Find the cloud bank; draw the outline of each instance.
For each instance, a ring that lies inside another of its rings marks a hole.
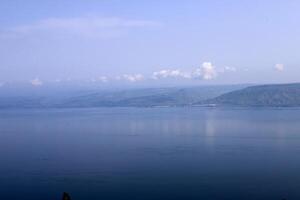
[[[274,69],[277,71],[284,71],[284,65],[282,64],[275,64]]]
[[[134,83],[146,80],[159,81],[159,80],[168,79],[197,80],[210,81],[217,78],[219,74],[222,74],[226,72],[230,72],[232,73],[237,71],[237,69],[233,67],[229,67],[227,66],[219,68],[215,67],[211,62],[203,62],[201,66],[190,71],[186,71],[179,69],[163,69],[152,73],[148,76],[140,73],[128,74],[123,74],[115,76],[111,76],[101,75],[95,78],[87,79],[86,82],[101,83],[106,83],[114,81],[122,81]],[[36,78],[29,81],[31,85],[35,86],[39,86],[43,85],[43,81],[38,78]],[[69,78],[64,80],[55,78],[53,82],[58,83],[71,81],[71,79]]]
[[[211,62],[204,62],[201,67],[196,70],[195,73],[195,77],[198,78],[198,77],[204,80],[211,80],[217,77],[217,72],[215,66],[213,66]]]
[[[109,81],[108,77],[104,76],[100,76],[98,79],[102,82],[105,83]]]
[[[38,78],[34,78],[36,79],[30,80],[31,85],[35,86],[39,86],[43,85],[43,82]]]
[[[187,72],[183,72],[183,71],[177,69],[175,70],[163,69],[165,70],[156,71],[158,72],[153,72],[153,73],[151,77],[152,79],[157,80],[163,78],[179,78],[190,79],[191,77],[191,73]]]
[[[144,80],[144,76],[141,74],[124,74],[120,76],[118,76],[114,79],[119,80],[125,80],[131,82],[135,82]]]
[[[166,69],[159,71],[153,72],[152,77],[152,79],[156,80],[166,78],[175,78],[192,79],[211,80],[216,78],[218,73],[218,72],[215,66],[210,62],[205,62],[199,67],[192,71],[183,71],[178,69],[174,70]],[[229,69],[227,69],[222,70],[225,71]]]

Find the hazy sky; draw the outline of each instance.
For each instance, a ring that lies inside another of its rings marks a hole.
[[[185,0],[118,0],[6,0],[1,0],[0,5],[0,86],[9,81],[26,81],[36,86],[42,85],[46,82],[61,82],[71,80],[89,81],[101,84],[128,82],[132,84],[157,83],[167,80],[176,82],[177,84],[189,82],[196,84],[251,83],[295,82],[300,81],[300,25],[300,0],[253,0],[249,1],[231,0]]]

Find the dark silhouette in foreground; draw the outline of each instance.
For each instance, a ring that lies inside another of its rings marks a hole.
[[[62,198],[62,200],[71,200],[71,198],[69,194],[65,192],[64,191]],[[283,198],[282,200],[288,200],[284,198]]]
[[[70,195],[68,193],[64,192],[62,198],[62,200],[71,200]]]

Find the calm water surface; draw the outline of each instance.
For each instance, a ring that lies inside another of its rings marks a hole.
[[[141,199],[150,200],[171,199],[243,200],[258,199],[300,199],[300,109],[239,109],[229,108],[223,109],[201,108],[151,108],[147,109],[135,108],[101,108],[97,109],[24,110],[0,110],[0,200],[51,200],[60,199],[60,194],[64,191],[70,192],[73,200],[102,199],[106,200]]]

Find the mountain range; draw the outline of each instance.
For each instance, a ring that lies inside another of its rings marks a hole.
[[[94,89],[90,90],[82,90],[78,91],[74,90],[39,90],[32,92],[12,93],[0,92],[0,108],[4,109],[15,108],[77,108],[100,107],[164,107],[187,106],[257,106],[288,107],[300,106],[300,83],[292,84],[249,85],[225,85],[184,87],[152,88],[137,89],[101,90]]]
[[[129,89],[91,89],[77,90],[79,91],[68,89],[64,90],[52,89],[43,89],[39,88],[23,91],[21,93],[15,90],[17,92],[0,92],[0,108],[71,108],[94,107],[139,107],[180,106],[191,105],[197,102],[216,97],[225,93],[246,87],[246,85],[226,85],[224,86],[204,86],[182,87],[151,88]]]
[[[243,89],[230,92],[221,95],[215,98],[210,99],[198,102],[196,105],[208,105],[206,104],[213,105],[211,104],[222,106],[226,105],[243,106],[259,106],[282,107],[293,107],[300,106],[300,83],[295,83],[293,84],[283,84],[261,85],[248,87]]]

